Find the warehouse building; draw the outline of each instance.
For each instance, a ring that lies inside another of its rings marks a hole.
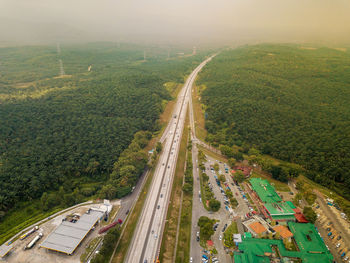
[[[48,236],[46,240],[41,243],[40,247],[55,251],[61,252],[69,255],[73,254],[73,253],[86,236],[93,228],[106,214],[106,212],[96,209],[89,209],[86,213],[81,216],[78,220],[68,221],[64,221]]]

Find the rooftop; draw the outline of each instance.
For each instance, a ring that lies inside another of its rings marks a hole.
[[[251,178],[250,181],[252,188],[258,195],[261,200],[265,203],[274,203],[282,201],[282,200],[278,194],[275,191],[273,187],[267,180],[259,178]]]
[[[2,258],[6,256],[10,251],[13,247],[12,245],[8,245],[4,244],[0,246],[0,258]]]
[[[286,226],[278,225],[273,228],[276,232],[280,234],[280,235],[283,239],[288,238],[289,238],[293,237],[293,233],[289,231],[287,227]]]
[[[296,219],[299,223],[308,223],[308,221],[302,213],[301,213],[300,209],[297,208],[292,210],[296,213],[294,215]]]
[[[274,218],[274,216],[292,216],[294,219],[294,213],[295,213],[291,207],[284,202],[280,202],[278,203],[265,203],[265,207],[268,211],[270,215]]]
[[[79,220],[75,223],[67,221],[63,221],[47,238],[46,240],[42,242],[40,246],[48,249],[57,251],[68,254],[72,254],[81,242],[93,227],[99,219],[101,219],[104,214],[102,211],[90,210],[90,212],[82,215]]]
[[[294,234],[294,238],[298,246],[301,251],[305,251],[311,253],[321,253],[330,254],[329,250],[326,247],[323,241],[317,231],[314,225],[310,223],[303,224],[301,223],[289,222],[288,224],[289,228]]]
[[[257,234],[260,234],[265,232],[266,231],[268,230],[259,222],[254,222],[250,224],[249,223],[249,227]]]
[[[277,248],[282,258],[282,262],[288,262],[288,258],[290,259],[294,259],[298,258],[302,260],[303,263],[331,263],[333,260],[333,258],[329,251],[324,253],[313,253],[305,250],[299,251],[292,251],[286,250],[282,240],[275,240],[244,237],[241,244],[240,242],[238,245],[240,252],[234,252],[234,262],[237,263],[271,263],[270,258],[279,259],[279,256],[276,252],[274,248],[275,246]]]

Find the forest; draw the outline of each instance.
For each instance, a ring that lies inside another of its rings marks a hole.
[[[157,120],[167,101],[173,99],[170,92],[164,84],[169,82],[183,83],[185,77],[205,57],[205,52],[190,56],[178,56],[176,48],[169,49],[155,46],[140,46],[122,43],[93,43],[79,45],[39,46],[0,48],[1,73],[0,78],[0,220],[6,220],[9,214],[23,207],[23,202],[31,202],[37,204],[36,200],[40,200],[41,208],[46,211],[58,205],[63,207],[74,204],[92,196],[113,198],[125,196],[129,192],[146,166],[148,157],[142,149],[160,126]],[[63,60],[64,74],[60,76],[59,59]],[[102,187],[109,180],[108,187]],[[147,56],[144,61],[144,50]],[[5,230],[0,227],[0,233]],[[185,51],[191,53],[191,49]]]
[[[239,146],[244,149],[256,148],[262,153],[290,162],[299,164],[306,169],[306,176],[319,183],[337,190],[341,194],[350,199],[350,124],[350,54],[348,50],[296,45],[284,45],[262,44],[253,46],[245,46],[232,50],[222,51],[200,74],[197,83],[201,88],[201,96],[206,119],[205,125],[208,132],[206,140],[210,143],[217,146]]]

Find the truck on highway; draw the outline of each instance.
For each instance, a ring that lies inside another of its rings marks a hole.
[[[35,227],[31,229],[21,236],[20,235],[20,240],[23,240],[33,233],[39,229],[38,225],[37,227],[36,225]]]
[[[100,229],[98,233],[101,234],[116,226],[118,223],[119,222],[114,222]]]
[[[42,238],[43,234],[41,233],[39,233],[29,244],[24,247],[25,250],[30,249]]]

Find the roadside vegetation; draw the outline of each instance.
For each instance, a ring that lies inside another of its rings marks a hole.
[[[198,152],[198,160],[199,164],[198,164],[200,171],[199,170],[200,178],[201,198],[203,205],[206,210],[210,211],[207,201],[211,200],[214,196],[214,195],[211,189],[208,184],[209,180],[209,176],[206,173],[205,164],[204,164],[206,161],[206,157],[202,150],[199,149]]]
[[[235,244],[233,238],[233,234],[238,234],[237,223],[235,221],[231,221],[233,222],[229,225],[224,233],[224,245],[227,247],[231,248],[235,248]]]
[[[193,169],[191,149],[191,142],[189,142],[188,148],[186,165],[184,178],[183,191],[183,196],[181,213],[180,222],[180,227],[178,237],[178,242],[176,252],[176,256],[175,263],[189,262],[190,254],[190,250],[192,218],[193,188]]]
[[[95,255],[91,261],[91,263],[108,263],[113,252],[115,246],[120,236],[121,231],[118,225],[107,232],[103,239],[103,244],[97,255]]]
[[[349,102],[350,98],[347,89],[350,83],[350,76],[346,72],[350,57],[349,53],[327,48],[318,48],[311,50],[302,49],[297,45],[266,45],[248,46],[220,53],[200,72],[197,84],[207,86],[201,94],[201,100],[205,107],[206,120],[205,125],[208,132],[206,138],[207,142],[215,146],[225,145],[230,147],[237,146],[241,147],[243,153],[248,153],[249,149],[256,148],[263,154],[267,154],[279,159],[301,165],[306,170],[300,171],[295,171],[293,167],[282,166],[264,170],[268,171],[278,180],[286,181],[290,177],[295,177],[295,172],[301,173],[318,183],[331,188],[339,194],[350,199],[350,179],[346,176],[350,170],[350,123],[348,117],[350,113]]]
[[[216,221],[215,219],[211,219],[205,216],[201,216],[198,220],[197,224],[200,228],[200,245],[205,248],[206,246],[206,242],[211,239],[211,237],[214,233],[214,228],[213,228]]]

